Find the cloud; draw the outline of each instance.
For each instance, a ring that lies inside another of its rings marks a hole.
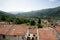
[[[48,0],[51,2],[57,1],[55,0]]]

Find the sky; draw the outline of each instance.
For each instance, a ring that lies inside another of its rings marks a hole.
[[[26,12],[31,11],[44,9],[48,8],[52,8],[60,6],[60,0],[0,0],[0,10],[8,12],[13,11]]]

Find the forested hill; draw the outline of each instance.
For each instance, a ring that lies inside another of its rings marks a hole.
[[[31,17],[35,18],[39,17],[40,18],[55,18],[60,19],[60,5],[59,7],[46,9],[39,10],[28,12],[16,12],[15,16],[14,14],[2,11],[0,11],[0,16],[4,16],[17,17],[26,17],[24,18],[28,17],[31,18]],[[15,13],[14,11],[13,13]]]
[[[6,16],[15,17],[15,15],[7,12],[1,11],[0,12],[0,16]]]
[[[60,5],[59,7],[53,8],[45,9],[34,11],[22,13],[19,13],[15,16],[20,17],[35,17],[48,18],[60,18]]]
[[[11,21],[14,17],[15,19],[15,15],[7,12],[1,11],[0,12],[0,21]]]

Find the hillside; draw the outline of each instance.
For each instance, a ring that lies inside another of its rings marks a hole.
[[[28,12],[24,12],[16,14],[17,17],[32,17],[36,18],[34,17],[46,18],[60,18],[60,7],[55,7],[57,8],[52,8],[39,10],[35,11]]]
[[[0,12],[0,21],[11,21],[14,17],[15,19],[15,15],[7,12],[1,11]]]
[[[1,11],[0,12],[0,16],[6,16],[15,17],[15,15],[7,12]]]
[[[27,18],[25,17],[32,18],[30,17],[37,18],[55,18],[53,19],[57,18],[55,19],[60,19],[60,6],[58,7],[52,8],[39,10],[28,12],[8,12],[0,11],[0,16],[4,16],[17,17],[24,17]],[[13,13],[13,14],[12,15],[12,13]]]

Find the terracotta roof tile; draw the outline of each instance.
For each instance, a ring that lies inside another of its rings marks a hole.
[[[6,33],[7,35],[7,33],[11,27],[11,25],[4,25],[3,28],[4,28],[2,32],[1,33],[5,35]]]
[[[29,27],[28,31],[29,29],[29,33],[33,34],[37,34],[37,28],[34,26],[30,26],[32,27]]]
[[[24,35],[27,30],[27,26],[19,25],[14,25],[9,31],[7,34],[8,35]]]
[[[24,35],[28,28],[26,25],[4,25],[6,26],[1,26],[0,29],[0,34],[9,35]]]
[[[0,27],[0,33],[1,35],[4,29],[1,25]]]
[[[53,34],[51,30],[47,29],[39,29],[38,34],[39,32],[39,40],[56,40],[56,38],[54,34]]]
[[[25,34],[29,28],[29,33],[35,34],[36,32],[37,34],[37,28],[32,26],[33,27],[30,27],[26,25],[1,25],[0,28],[0,34],[9,35],[23,35],[21,36],[25,35]],[[50,29],[46,28],[39,28],[38,31],[39,40],[56,40],[56,37]],[[59,32],[60,32],[60,27],[56,27],[58,28],[54,28]]]
[[[56,28],[54,28],[60,35],[60,26],[56,26]]]

